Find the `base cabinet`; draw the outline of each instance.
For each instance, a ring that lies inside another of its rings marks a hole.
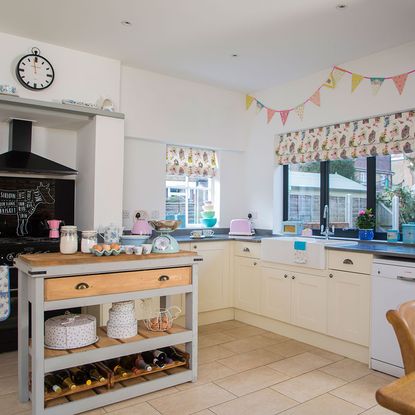
[[[369,300],[370,296],[370,277],[369,275],[338,271],[330,271],[328,286],[328,334],[335,337],[365,346],[369,346],[370,308]]]
[[[291,322],[291,286],[292,288],[291,278],[288,272],[286,271],[273,268],[262,267],[261,298],[260,311],[262,315],[285,322]]]
[[[254,259],[241,257],[235,257],[234,262],[234,303],[236,308],[254,313],[260,313],[261,280],[261,273],[258,259]]]
[[[322,276],[308,275],[297,273],[291,276],[292,282],[292,323],[305,328],[323,333],[327,333],[327,278]]]

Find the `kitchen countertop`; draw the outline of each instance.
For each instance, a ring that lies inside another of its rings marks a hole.
[[[225,241],[229,241],[229,240],[249,242],[260,243],[263,237],[268,237],[273,235],[255,235],[251,237],[235,236],[231,236],[227,234],[216,234],[211,237],[199,238],[192,238],[188,235],[181,235],[179,236],[173,235],[176,240],[180,243],[189,242],[204,242]]]

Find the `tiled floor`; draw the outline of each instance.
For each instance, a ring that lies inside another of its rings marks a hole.
[[[92,415],[188,415],[192,414],[205,415],[350,415],[358,414],[373,415],[383,415],[392,413],[376,405],[375,396],[376,389],[390,382],[393,378],[370,370],[363,364],[323,350],[235,321],[230,321],[200,327],[199,381],[171,388],[88,412]],[[2,415],[29,414],[29,404],[18,404],[17,397],[16,353],[0,354],[0,406]]]

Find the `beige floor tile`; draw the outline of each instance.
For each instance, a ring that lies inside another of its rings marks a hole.
[[[214,414],[211,410],[207,409],[200,411],[193,414],[191,415],[212,415]]]
[[[227,349],[220,345],[210,347],[202,348],[199,351],[198,360],[199,364],[203,364],[214,361],[220,359],[229,357],[234,355],[234,352],[231,351]]]
[[[276,343],[280,343],[291,340],[290,338],[280,335],[276,333],[270,332],[266,331],[268,332],[262,333],[262,336],[272,339]]]
[[[305,353],[281,360],[271,364],[267,366],[279,372],[283,373],[291,377],[299,375],[322,367],[327,365],[331,363],[331,361],[316,355],[311,352],[305,352]]]
[[[340,379],[318,371],[313,371],[277,384],[271,387],[273,389],[301,403],[326,393],[347,383],[346,381]]]
[[[198,377],[197,382],[190,382],[176,386],[180,390],[184,390],[205,384],[210,383],[213,381],[235,374],[237,372],[230,368],[218,362],[210,362],[210,363],[199,365],[198,370]]]
[[[99,408],[92,410],[83,412],[80,414],[85,415],[102,415],[106,414],[106,410],[105,412],[104,408]]]
[[[2,367],[4,365],[8,365],[12,363],[17,364],[17,352],[8,352],[6,353],[0,353],[0,367]]]
[[[236,329],[238,328],[251,327],[244,323],[234,320],[227,320],[229,321],[225,321],[211,324],[199,327],[199,331],[201,329],[209,331],[226,331]]]
[[[18,391],[18,381],[17,376],[6,376],[8,377],[4,377],[0,378],[0,396],[9,394]]]
[[[277,353],[286,357],[291,357],[305,352],[313,349],[313,346],[300,342],[293,340],[289,340],[266,347],[266,349],[272,352]]]
[[[265,388],[287,379],[287,376],[272,369],[265,366],[250,370],[234,375],[228,377],[215,382],[217,384],[234,394],[240,396]]]
[[[209,334],[199,335],[198,341],[199,345],[199,348],[210,347],[224,343],[233,341],[236,339],[233,337],[229,336],[229,335],[222,332],[217,332],[219,333],[213,333]]]
[[[251,351],[257,349],[266,347],[274,344],[274,340],[268,338],[261,335],[258,335],[249,337],[222,344],[223,347],[235,353],[241,353]]]
[[[362,408],[328,394],[323,395],[308,401],[281,413],[279,415],[356,415],[362,413]]]
[[[341,355],[322,349],[318,348],[314,348],[310,350],[312,351],[312,353],[329,360],[333,362],[336,362],[345,359],[345,357]]]
[[[17,362],[11,361],[13,362],[6,363],[6,362],[0,365],[0,378],[13,376],[17,377]]]
[[[30,403],[19,403],[17,393],[13,393],[9,394],[0,396],[0,405],[1,411],[0,411],[2,415],[12,415],[28,411],[31,407]]]
[[[375,397],[375,393],[377,389],[389,383],[385,378],[371,374],[343,386],[330,392],[333,395],[366,409],[368,409],[377,404]]]
[[[211,411],[218,415],[272,415],[298,404],[296,402],[279,393],[267,388],[244,396],[211,408]]]
[[[378,405],[375,406],[368,410],[363,412],[362,415],[390,415],[395,414],[394,412],[390,411],[389,410]]]
[[[146,402],[145,402],[138,404],[114,411],[111,412],[112,415],[160,415],[160,412],[159,412]]]
[[[177,393],[179,390],[175,387],[169,387],[171,388],[164,389],[154,392],[140,396],[127,400],[112,404],[105,407],[104,408],[106,412],[110,412],[119,410],[130,406],[134,406],[140,403],[154,399],[162,397],[166,397],[173,394]]]
[[[237,339],[244,339],[247,337],[259,335],[265,333],[266,333],[266,331],[260,328],[252,326],[248,326],[244,327],[241,327],[233,329],[226,331],[227,334]]]
[[[149,401],[152,406],[164,415],[188,415],[233,399],[234,399],[234,395],[214,384],[207,384],[202,386],[197,387],[172,395],[169,399],[161,398]]]
[[[320,370],[333,376],[335,376],[350,382],[362,377],[371,373],[371,372],[367,365],[357,361],[350,359],[346,358],[323,368]]]
[[[218,360],[218,362],[232,369],[237,372],[240,372],[266,365],[279,360],[284,359],[284,357],[278,354],[272,353],[267,350],[263,349],[259,349],[248,352],[242,353],[226,358]]]

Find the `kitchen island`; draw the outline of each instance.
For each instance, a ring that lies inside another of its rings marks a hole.
[[[198,291],[197,264],[203,259],[194,252],[182,251],[175,254],[126,255],[95,257],[89,254],[64,255],[55,253],[21,256],[15,261],[19,274],[19,341],[18,356],[19,398],[22,403],[31,400],[33,415],[47,414],[66,415],[75,414],[189,381],[195,381],[197,376],[197,303]],[[117,340],[107,336],[105,327],[98,328],[98,341],[91,346],[69,350],[51,350],[44,347],[44,311],[88,306],[114,302],[160,297],[160,307],[168,307],[170,295],[185,294],[186,314],[184,327],[173,326],[166,332],[149,331],[142,322],[138,322],[138,335],[129,339]],[[169,366],[155,373],[148,374],[144,373],[127,379],[118,379],[113,373],[109,373],[105,381],[89,387],[85,385],[80,387],[79,393],[62,392],[58,399],[49,400],[44,388],[44,377],[46,373],[142,352],[182,344],[186,345],[182,355],[186,357],[186,364]],[[31,306],[31,338],[29,338],[29,302]]]

